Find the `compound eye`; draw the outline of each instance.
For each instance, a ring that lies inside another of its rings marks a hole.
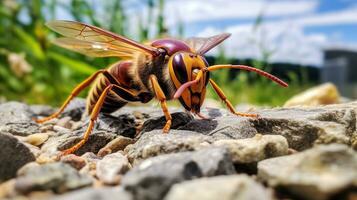
[[[178,54],[175,54],[173,58],[172,64],[175,75],[180,83],[186,83],[188,81],[188,77],[185,63],[184,62],[182,55]]]

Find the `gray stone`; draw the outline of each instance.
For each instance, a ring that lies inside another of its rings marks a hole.
[[[62,193],[67,191],[76,189],[91,185],[92,183],[92,177],[78,173],[75,169],[66,164],[62,163],[50,163],[44,165],[29,167],[22,169],[17,178],[15,184],[15,190],[20,193],[26,194],[32,191],[36,191],[51,190],[57,193]]]
[[[122,185],[126,190],[131,192],[136,199],[162,199],[172,184],[204,176],[210,176],[230,174],[234,174],[235,172],[233,165],[230,159],[230,156],[227,150],[222,148],[211,148],[209,149],[205,149],[193,152],[185,152],[162,155],[148,159],[136,166],[125,175],[122,180]]]
[[[113,140],[111,141],[98,152],[98,156],[103,157],[108,154],[113,153],[119,151],[123,151],[129,144],[133,144],[135,141],[136,140],[126,137],[122,136],[118,136]]]
[[[88,152],[84,154],[81,157],[85,159],[86,164],[85,165],[80,171],[80,173],[87,174],[88,174],[94,177],[96,176],[96,170],[97,164],[100,160],[100,158],[93,153],[92,152]]]
[[[241,117],[230,114],[228,116],[224,115],[208,120],[196,119],[178,128],[180,130],[186,130],[198,132],[211,137],[215,139],[240,139],[253,137],[254,135],[258,133],[252,125],[254,124],[250,121],[254,121],[257,119],[245,118]]]
[[[62,156],[60,159],[61,162],[68,164],[72,167],[78,170],[81,170],[87,163],[85,158],[81,157],[78,156],[73,154],[69,154],[69,155]]]
[[[122,154],[118,152],[119,153],[115,153],[107,155],[101,160],[97,163],[96,172],[97,177],[105,184],[111,185],[115,185],[120,183],[121,175],[127,172],[131,167],[131,166],[127,158]]]
[[[35,156],[31,151],[31,149],[12,135],[7,133],[1,133],[0,131],[0,145],[1,149],[0,154],[0,183],[8,179],[15,177],[17,170],[21,168],[25,164],[35,160]]]
[[[165,116],[162,115],[158,117],[154,117],[147,120],[145,122],[143,125],[142,132],[147,132],[151,131],[155,129],[160,129],[160,130],[164,127],[166,123],[166,119]],[[171,113],[172,118],[172,122],[171,129],[175,129],[188,123],[193,120],[193,118],[191,114],[183,112],[174,112],[176,113]]]
[[[74,98],[66,108],[62,114],[60,115],[63,117],[70,116],[73,121],[77,121],[81,120],[84,114],[85,114],[86,104],[86,100],[82,98]]]
[[[56,109],[50,106],[44,105],[31,105],[29,106],[31,111],[37,116],[48,116],[52,114],[56,111]]]
[[[39,131],[39,127],[33,120],[34,114],[31,110],[26,104],[15,102],[9,102],[1,104],[0,105],[0,132],[7,132],[16,135],[25,136],[29,135],[33,133],[38,133]]]
[[[357,123],[356,117],[357,109],[357,101],[350,103],[316,107],[317,108],[308,108],[296,107],[290,108],[268,109],[260,110],[261,119],[253,121],[253,126],[260,134],[275,134],[284,136],[288,141],[289,147],[298,150],[302,150],[310,148],[315,144],[320,144],[339,143],[351,145],[355,149],[357,149],[357,129],[356,131]]]
[[[201,199],[208,200],[215,200],[219,199],[226,200],[269,200],[273,199],[272,192],[266,189],[261,185],[248,176],[244,175],[231,175],[227,176],[219,176],[215,177],[203,178],[187,181],[180,183],[174,184],[164,199],[167,200],[197,200]]]
[[[116,116],[105,114],[100,113],[97,120],[96,121],[94,130],[98,132],[105,132],[112,133],[116,135],[121,135],[127,137],[133,138],[135,135],[137,131],[136,122],[136,120],[134,116],[130,114],[124,114],[117,116]],[[87,115],[84,120],[85,122],[81,128],[82,129],[76,130],[79,132],[83,132],[87,129],[89,120]]]
[[[254,163],[268,158],[280,156],[288,154],[288,145],[287,141],[283,136],[277,135],[262,135],[258,134],[252,138],[231,140],[218,140],[212,143],[212,146],[226,147],[230,152],[232,156],[232,159],[235,164],[243,164]]]
[[[162,117],[163,116],[163,112],[160,106],[156,106],[156,105],[153,106],[149,104],[141,105],[140,104],[138,105],[134,104],[134,105],[129,103],[128,105],[121,108],[111,114],[113,116],[117,117],[121,115],[131,115],[135,116],[136,119],[146,119]],[[183,109],[176,107],[171,107],[170,105],[169,109],[170,113],[181,112],[183,111]]]
[[[71,192],[61,195],[55,196],[50,199],[55,200],[111,200],[115,199],[126,200],[131,200],[133,199],[131,195],[127,192],[121,188],[115,187],[103,187],[99,188],[86,188]]]
[[[52,155],[56,154],[60,150],[64,150],[73,146],[79,142],[82,138],[83,131],[79,130],[72,133],[67,129],[66,131],[61,129],[60,133],[58,131],[59,136],[50,138],[44,143],[42,147],[42,151],[47,154]],[[79,149],[74,153],[77,155],[81,155],[87,152],[92,152],[96,153],[108,143],[116,137],[116,134],[108,132],[94,130],[90,135],[88,141]]]
[[[154,130],[150,132],[145,133],[141,136],[137,142],[132,145],[127,146],[125,151],[128,156],[129,160],[134,164],[144,159],[158,155],[170,153],[180,152],[187,151],[192,151],[199,148],[203,145],[207,144],[210,138],[209,137],[195,132],[187,131],[179,131],[173,129],[167,134],[162,133],[162,130]]]
[[[241,164],[256,163],[256,162],[267,158],[285,155],[288,153],[288,145],[287,141],[283,136],[275,135],[260,135],[258,134],[252,138],[242,139],[222,139],[214,138],[199,133],[188,131],[172,130],[167,134],[163,134],[159,129],[143,134],[136,143],[127,147],[125,151],[129,159],[134,165],[147,158],[159,155],[178,152],[191,151],[209,147],[223,147],[228,149],[232,155],[232,159],[235,164]]]
[[[357,101],[349,103],[332,105],[313,108],[305,108],[299,107],[285,108],[262,109],[255,111],[261,116],[258,119],[241,117],[230,114],[227,115],[225,111],[219,110],[223,114],[211,120],[193,120],[187,124],[177,128],[183,130],[190,130],[204,134],[216,139],[240,139],[252,137],[258,133],[266,135],[274,134],[284,136],[288,141],[289,147],[298,150],[303,150],[311,147],[315,144],[341,143],[350,145],[357,150],[357,135],[356,126]]]
[[[344,191],[351,187],[357,187],[357,153],[345,145],[337,144],[331,144],[329,145],[321,145],[297,154],[264,160],[258,163],[258,177],[266,182],[271,186],[282,188],[301,198],[308,199],[314,199],[321,200],[328,199],[332,196]]]
[[[70,117],[72,120],[77,121],[81,120],[82,116],[85,112],[86,104],[86,100],[82,98],[74,98],[67,106],[64,111],[64,112],[61,113],[60,118],[66,117]],[[55,108],[45,105],[31,105],[30,108],[35,115],[40,118],[49,116],[57,111],[60,108]]]

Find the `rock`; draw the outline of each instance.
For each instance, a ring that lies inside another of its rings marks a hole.
[[[193,118],[191,114],[184,112],[177,112],[175,113],[171,113],[172,121],[171,129],[175,129],[179,127],[188,123],[193,120]],[[144,123],[142,128],[142,132],[148,132],[155,129],[162,129],[166,123],[166,119],[165,116],[161,115],[161,116],[153,118],[151,118]]]
[[[7,133],[1,133],[0,131],[0,145],[1,149],[0,154],[0,183],[11,178],[15,177],[17,170],[21,168],[25,164],[35,160],[36,159],[34,155],[31,151],[30,148],[16,138],[12,135]]]
[[[129,103],[128,102],[128,106],[125,106],[114,112],[110,115],[117,117],[121,115],[132,115],[137,119],[144,119],[155,118],[163,116],[163,113],[161,108],[155,105],[156,106],[151,106],[147,104],[145,104],[145,106],[140,105],[140,106],[137,105],[129,106],[133,104]],[[177,112],[180,110],[175,108],[170,107],[170,112]]]
[[[235,172],[233,165],[230,159],[230,156],[227,150],[222,148],[209,148],[193,152],[185,152],[162,155],[147,159],[135,167],[126,174],[124,176],[122,180],[122,184],[125,189],[133,194],[135,199],[161,199],[167,192],[172,184],[204,176],[210,176],[230,174],[234,174]]]
[[[65,109],[63,113],[62,112],[61,117],[70,117],[73,121],[77,121],[81,120],[83,114],[85,114],[86,104],[86,100],[82,98],[74,98],[70,103]]]
[[[297,197],[305,199],[314,199],[321,200],[328,199],[334,195],[344,191],[351,187],[357,187],[357,156],[356,152],[344,145],[338,144],[332,144],[330,145],[322,145],[296,154],[264,160],[258,163],[258,177],[267,182],[270,186],[282,188],[288,191]]]
[[[126,146],[130,145],[128,144],[132,144],[135,142],[134,139],[128,138],[129,137],[118,136],[118,137],[111,141],[101,149],[99,150],[98,155],[98,156],[103,157],[108,154],[113,153],[115,152],[124,150]]]
[[[82,134],[83,134],[82,130],[77,130],[72,133],[69,129],[64,130],[60,129],[59,136],[49,138],[47,142],[42,145],[42,151],[50,155],[56,154],[59,150],[64,150],[73,146],[79,142],[82,138]],[[75,152],[76,155],[81,155],[87,152],[94,152],[96,153],[108,143],[117,136],[113,133],[107,132],[94,130],[90,135],[88,140],[80,149]]]
[[[38,191],[51,190],[57,193],[62,193],[67,191],[76,189],[91,185],[93,180],[87,175],[80,174],[73,168],[66,164],[62,163],[50,163],[48,164],[33,167],[29,167],[23,170],[16,179],[15,186],[16,191],[23,194],[26,194],[32,191]]]
[[[135,118],[131,115],[121,115],[117,117],[101,114],[98,119],[95,125],[94,129],[90,135],[88,140],[79,150],[75,152],[77,156],[83,154],[86,152],[94,152],[96,153],[108,143],[114,139],[119,135],[134,137],[135,133],[136,135]],[[63,150],[71,147],[77,143],[82,139],[82,135],[86,130],[88,126],[88,116],[85,120],[86,122],[78,129],[74,131],[63,127],[62,126],[67,126],[68,119],[67,117],[63,125],[61,119],[56,123],[60,123],[61,126],[55,125],[52,129],[60,136],[51,138],[46,142],[42,148],[44,152],[48,152],[51,154],[55,153],[58,150]],[[70,123],[72,124],[70,128],[73,128],[74,123]]]
[[[97,177],[105,184],[111,185],[115,185],[120,183],[121,175],[127,172],[131,167],[131,166],[127,158],[122,154],[118,152],[119,153],[115,153],[107,155],[101,160],[97,163],[96,172]]]
[[[41,149],[38,147],[28,143],[23,143],[30,151],[36,158],[41,155]]]
[[[85,158],[85,163],[86,163],[84,167],[80,170],[80,173],[84,174],[88,174],[94,177],[95,175],[96,177],[96,168],[97,164],[100,160],[100,158],[93,153],[91,152],[87,152],[81,156],[84,160]]]
[[[196,179],[196,180],[185,181],[181,183],[174,184],[164,199],[165,200],[196,200],[200,199],[209,200],[215,200],[219,199],[226,200],[273,200],[272,192],[266,189],[261,185],[248,176],[244,175],[230,175],[228,176],[221,176],[205,178]]]
[[[284,104],[284,107],[301,106],[314,106],[339,103],[340,96],[337,88],[334,84],[330,83],[325,83],[318,86],[309,89],[301,93],[294,96],[290,99]]]
[[[39,146],[43,144],[49,137],[50,136],[46,133],[34,133],[36,134],[29,135],[24,138],[23,141],[35,146]]]
[[[68,164],[72,167],[78,170],[82,169],[86,164],[86,160],[84,158],[77,156],[73,154],[69,154],[71,155],[68,155],[61,157],[61,162]]]
[[[288,146],[287,141],[284,137],[277,135],[259,135],[259,134],[252,138],[242,139],[230,139],[216,140],[208,136],[190,131],[183,131],[171,130],[169,134],[162,134],[160,130],[156,130],[143,134],[135,144],[128,146],[125,150],[129,159],[134,165],[144,159],[158,155],[178,152],[191,151],[207,147],[218,146],[226,148],[230,150],[234,164],[239,164],[256,163],[256,162],[267,158],[284,155],[288,154]]]
[[[172,128],[169,134],[175,129],[182,130],[187,130],[200,133],[211,137],[212,140],[227,139],[239,139],[250,138],[257,134],[270,135],[282,135],[287,139],[290,147],[299,151],[304,150],[311,147],[315,144],[341,143],[350,145],[357,149],[356,123],[357,101],[350,103],[316,107],[317,108],[301,108],[297,107],[291,108],[286,108],[260,109],[255,112],[260,114],[261,118],[245,118],[228,114],[223,110],[213,109],[215,118],[211,120],[199,120],[195,119],[191,120],[183,114],[179,115],[179,121],[188,120],[187,124],[183,124],[177,127]],[[157,124],[165,123],[164,116],[153,122],[145,122],[153,127],[160,128]],[[208,112],[212,111],[211,108]]]
[[[40,132],[38,124],[35,123],[32,119],[34,116],[34,114],[28,106],[22,103],[14,102],[9,102],[1,104],[0,105],[0,132],[7,132],[15,135],[26,136],[31,134]]]
[[[111,133],[113,133],[116,135],[121,135],[127,137],[134,138],[137,132],[136,121],[135,117],[131,114],[126,114],[120,115],[116,117],[112,115],[110,115],[100,114],[96,124],[96,130],[99,131],[103,131]],[[87,128],[87,123],[83,126]],[[84,132],[84,129],[81,130]]]
[[[72,118],[68,116],[61,118],[56,122],[56,125],[69,129],[71,129],[72,126],[71,121]]]
[[[357,149],[356,125],[357,121],[356,119],[357,111],[357,101],[349,103],[324,106],[313,108],[287,108],[265,109],[259,111],[261,117],[260,119],[251,121],[253,126],[259,133],[264,135],[266,134],[283,135],[288,141],[289,147],[299,151],[307,149],[311,147],[315,144],[321,144],[338,143],[347,144]]]
[[[113,187],[103,187],[101,188],[89,188],[81,189],[77,191],[70,192],[66,194],[53,197],[52,200],[111,200],[115,199],[126,200],[131,200],[133,199],[131,195],[127,192],[121,188]]]
[[[287,140],[283,137],[279,135],[260,135],[258,134],[252,138],[231,140],[219,140],[212,143],[213,146],[217,146],[224,147],[228,148],[232,156],[232,161],[236,164],[241,164],[254,163],[268,158],[280,156],[288,154],[288,145]]]
[[[11,179],[2,183],[0,183],[0,199],[6,199],[12,196],[15,196],[16,194],[15,189],[14,191],[15,180],[13,179]]]
[[[209,137],[201,134],[189,131],[178,131],[173,129],[167,134],[163,134],[161,129],[159,130],[155,130],[145,133],[141,136],[137,142],[132,145],[127,146],[125,151],[128,156],[129,160],[134,164],[144,159],[158,155],[170,153],[173,153],[187,151],[191,151],[200,148],[204,145],[209,141]]]
[[[52,114],[57,110],[53,108],[53,107],[45,105],[31,105],[29,106],[31,111],[37,116],[48,116]]]
[[[205,135],[210,136],[214,139],[236,139],[249,138],[253,136],[258,133],[251,122],[257,119],[245,118],[239,117],[232,114],[224,114],[227,112],[223,110],[218,111],[222,114],[215,113],[210,115],[215,115],[219,116],[209,120],[205,120],[197,119],[193,120],[186,124],[177,128],[180,130],[187,130],[196,132],[201,133]]]

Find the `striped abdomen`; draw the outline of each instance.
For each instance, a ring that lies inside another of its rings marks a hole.
[[[129,75],[128,71],[132,66],[132,62],[128,61],[123,61],[113,64],[108,70],[109,72],[118,82],[109,79],[102,74],[99,75],[97,79],[92,86],[87,98],[87,113],[91,113],[100,96],[106,87],[112,84],[118,85],[124,88],[134,91],[132,85],[132,79]],[[104,101],[101,111],[105,113],[110,113],[115,111],[123,106],[130,101],[136,100],[136,97],[130,96],[113,88],[113,90],[109,92]]]

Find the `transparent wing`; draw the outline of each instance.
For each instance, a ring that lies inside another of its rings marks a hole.
[[[221,34],[206,38],[196,37],[189,38],[184,41],[197,53],[202,55],[208,52],[208,51],[216,46],[229,37],[232,34],[226,33],[222,33],[224,34]]]
[[[119,48],[115,45],[113,45],[109,43],[97,42],[85,41],[72,38],[58,38],[52,42],[56,44],[57,45],[89,56],[96,57],[120,57],[124,59],[133,57],[133,52],[131,49],[127,49],[122,47]]]
[[[138,52],[148,54],[156,57],[159,53],[157,49],[146,45],[141,44],[137,42],[124,37],[102,29],[97,27],[78,22],[70,21],[58,20],[54,20],[56,21],[51,21],[46,24],[49,28],[62,35],[66,37],[60,38],[55,41],[57,45],[73,50],[90,56],[99,57],[115,56],[122,57],[129,57],[133,55]]]

